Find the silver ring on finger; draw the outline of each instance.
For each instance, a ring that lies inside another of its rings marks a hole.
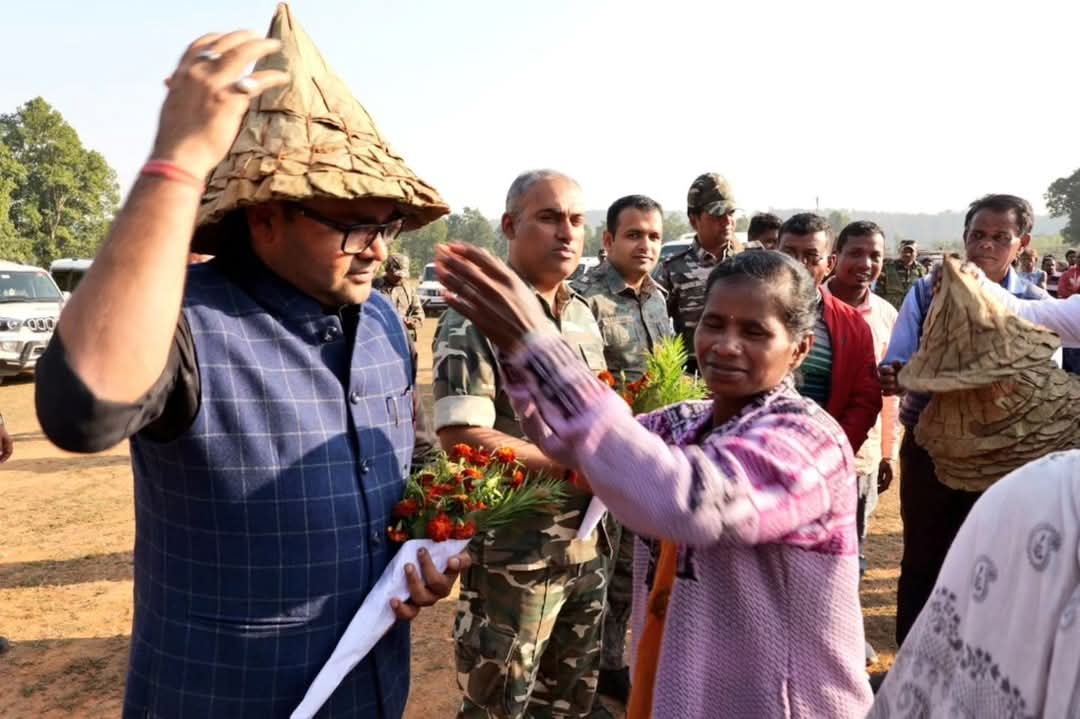
[[[238,79],[232,83],[231,88],[236,92],[243,94],[250,95],[258,88],[258,82],[249,76],[245,76]]]
[[[195,61],[203,61],[214,62],[220,59],[222,55],[221,53],[216,51],[207,49],[201,51],[195,55]]]

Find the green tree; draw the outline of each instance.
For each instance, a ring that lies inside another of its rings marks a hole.
[[[1080,168],[1071,175],[1055,180],[1049,187],[1044,197],[1048,209],[1053,217],[1068,217],[1069,221],[1061,232],[1066,243],[1074,245],[1080,244]]]
[[[827,219],[835,234],[839,234],[841,230],[851,222],[851,218],[844,210],[833,210],[828,213]]]
[[[28,262],[32,260],[32,249],[30,241],[17,233],[10,217],[10,211],[14,190],[27,179],[25,169],[16,161],[7,145],[0,141],[0,259],[21,262]]]
[[[448,230],[448,241],[455,242],[469,243],[499,254],[499,238],[495,232],[492,223],[476,208],[465,207],[461,213],[453,213],[447,218]]]
[[[435,245],[447,242],[448,232],[448,224],[445,218],[440,219],[414,231],[402,233],[396,241],[392,251],[402,253],[409,257],[413,276],[419,277],[425,265],[433,261]]]
[[[603,245],[604,225],[600,225],[595,228],[587,224],[585,226],[585,237],[583,246],[582,257],[596,257]]]
[[[667,242],[678,239],[682,235],[693,231],[685,214],[676,212],[669,212],[665,214],[663,221],[663,241]]]
[[[14,162],[23,167],[23,174],[15,181],[7,214],[18,238],[29,243],[29,259],[44,266],[59,257],[92,257],[103,239],[118,205],[119,193],[116,175],[100,153],[84,148],[75,130],[43,99],[39,97],[28,102],[13,113],[0,116],[0,142],[6,145]]]

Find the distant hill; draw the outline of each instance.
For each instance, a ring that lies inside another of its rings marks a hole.
[[[935,214],[921,214],[853,210],[841,210],[853,220],[867,220],[875,222],[883,228],[893,247],[898,237],[915,240],[926,249],[939,246],[960,245],[965,212],[948,211]],[[1033,236],[1058,234],[1068,222],[1068,218],[1053,218],[1044,215],[1036,216]],[[803,209],[769,209],[772,213],[784,218],[796,213],[808,211]],[[832,209],[820,211],[827,216]]]
[[[890,250],[894,248],[897,237],[901,237],[915,240],[926,249],[959,245],[963,226],[964,212],[947,211],[935,214],[921,214],[854,210],[841,210],[853,220],[867,220],[875,222],[884,229],[889,240]],[[1036,217],[1033,236],[1058,234],[1069,218],[1053,218],[1044,215]],[[607,211],[593,210],[586,212],[586,221],[594,227],[603,227]],[[800,212],[811,211],[806,209],[783,209],[771,208],[767,211],[784,218]],[[832,209],[819,211],[827,216]]]

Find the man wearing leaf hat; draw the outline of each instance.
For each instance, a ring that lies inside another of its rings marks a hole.
[[[940,481],[932,458],[914,431],[930,400],[930,393],[908,390],[901,401],[899,418],[905,429],[900,451],[900,496],[904,541],[897,595],[896,637],[898,645],[902,643],[929,598],[949,547],[981,492],[947,486]],[[1046,291],[1020,277],[1010,265],[1021,250],[1029,244],[1035,216],[1028,200],[1010,194],[990,194],[972,202],[965,217],[963,235],[967,259],[979,267],[989,279],[1024,302],[1048,298]],[[932,276],[917,280],[903,301],[884,361],[878,371],[884,394],[898,394],[901,390],[897,376],[903,366],[915,356],[921,345],[933,295],[933,280]]]
[[[69,303],[39,368],[37,403],[42,427],[52,440],[69,451],[98,451],[130,437],[135,489],[134,613],[124,717],[285,717],[293,710],[396,550],[385,537],[393,507],[402,493],[413,445],[414,376],[405,329],[387,298],[370,290],[374,274],[396,232],[422,225],[449,211],[437,193],[406,168],[282,4],[264,41],[247,32],[203,36],[189,47],[169,81],[155,146],[81,288]],[[320,717],[401,717],[409,691],[409,629],[399,622],[340,684]],[[441,575],[427,557],[406,573],[413,602],[393,604],[404,620],[446,594],[468,557],[460,556]],[[213,261],[187,267],[190,250],[215,254]]]

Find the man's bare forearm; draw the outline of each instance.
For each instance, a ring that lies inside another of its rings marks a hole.
[[[513,449],[518,458],[531,473],[545,472],[554,477],[562,477],[566,468],[550,459],[540,451],[536,445],[526,440],[514,437],[490,428],[467,426],[442,427],[437,433],[443,450],[448,451],[456,444],[462,443],[475,447],[483,447],[489,451],[505,447]]]
[[[259,70],[248,76],[242,88],[236,85],[246,68],[262,57],[280,49],[280,40],[261,38],[247,31],[202,36],[188,47],[174,73],[165,81],[169,91],[162,106],[152,158],[174,169],[164,177],[139,176],[95,261],[61,316],[57,329],[72,369],[98,399],[129,403],[138,399],[149,390],[164,370],[178,321],[190,243],[201,192],[200,182],[226,154],[252,99],[268,88],[286,84],[290,76],[279,70]],[[210,60],[205,51],[213,44],[220,49]]]
[[[57,329],[74,371],[95,396],[108,401],[133,402],[146,393],[164,370],[178,321],[189,249],[200,193],[191,185],[150,177],[140,177],[136,183],[88,273],[61,314]]]

